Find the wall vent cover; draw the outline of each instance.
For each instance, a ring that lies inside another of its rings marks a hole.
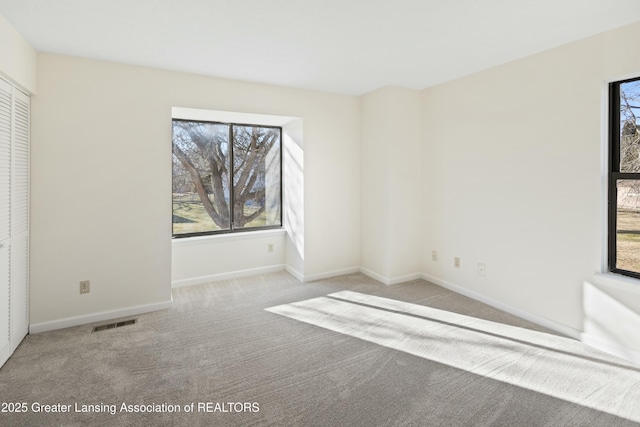
[[[130,320],[122,321],[103,325],[97,326],[92,329],[92,332],[97,332],[120,327],[135,324],[137,321],[137,319],[132,319]]]

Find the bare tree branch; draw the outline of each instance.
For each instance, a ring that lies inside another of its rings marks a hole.
[[[208,196],[199,173],[189,158],[175,143],[173,147],[173,152],[187,171],[188,171],[195,186],[196,191],[200,198],[206,211],[212,219],[218,226],[226,228],[228,221],[225,221],[225,218],[217,212]]]

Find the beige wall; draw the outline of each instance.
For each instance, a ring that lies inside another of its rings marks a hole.
[[[258,232],[246,234],[242,233],[218,235],[214,237],[206,237],[175,239],[172,243],[171,261],[172,265],[172,287],[180,287],[245,276],[250,276],[285,269],[285,253],[287,242],[284,230],[265,230]],[[271,244],[272,252],[267,251]]]
[[[390,88],[383,88],[361,97],[361,203],[361,261],[362,267],[370,271],[370,275],[376,275],[382,278],[390,278],[390,268],[388,258],[388,225],[391,221],[389,209],[390,195],[389,169],[387,163],[392,137],[391,129],[386,125],[386,118],[390,109]]]
[[[361,97],[361,231],[361,263],[366,273],[385,283],[396,283],[418,277],[421,270],[421,240],[420,236],[421,222],[421,144],[420,135],[421,125],[420,114],[420,91],[396,87],[385,87]]]
[[[593,37],[425,90],[422,103],[424,185],[423,189],[424,233],[423,269],[429,278],[448,284],[566,327],[578,334],[587,318],[583,309],[583,282],[597,282],[607,293],[607,285],[596,274],[604,271],[605,210],[604,169],[606,82],[640,74],[640,55],[636,55],[640,24],[630,26]],[[615,293],[624,305],[640,312],[639,284],[618,280]],[[476,271],[478,262],[487,264],[487,274],[483,278]],[[461,269],[453,268],[453,256],[461,257]],[[430,252],[440,250],[440,261],[432,261]],[[623,344],[640,350],[640,340]]]
[[[171,106],[291,116],[304,119],[304,155],[302,239],[287,245],[298,250],[278,255],[279,260],[296,258],[292,269],[309,278],[375,266],[377,276],[390,283],[417,268],[427,278],[578,336],[585,330],[585,340],[616,350],[640,351],[637,335],[620,333],[621,327],[595,328],[604,319],[639,319],[640,295],[637,282],[604,275],[605,180],[603,176],[606,82],[640,74],[640,56],[635,54],[640,24],[634,24],[419,92],[387,87],[361,98],[255,84],[47,54],[38,55],[38,96],[33,98],[31,323],[45,323],[70,317],[166,302],[170,297],[170,128]],[[78,280],[92,279],[91,295],[78,296]],[[478,262],[487,264],[487,276],[477,275]],[[416,153],[404,167],[402,150]],[[410,123],[399,135],[393,131],[402,122]],[[431,250],[439,251],[439,261],[431,261]],[[461,257],[461,269],[452,265],[455,257]],[[422,255],[420,262],[411,258],[415,251]],[[410,212],[407,222],[402,222],[403,213]]]
[[[0,74],[11,80],[15,84],[28,93],[36,93],[36,66],[37,54],[35,50],[13,27],[1,14],[0,16]]]
[[[318,274],[356,267],[359,263],[359,111],[357,98],[353,97],[248,83],[48,54],[38,54],[38,94],[32,103],[32,189],[31,324],[44,324],[62,319],[166,302],[170,299],[171,265],[171,148],[171,107],[182,107],[301,117],[304,121],[304,274]],[[91,279],[91,294],[79,296],[78,281]]]

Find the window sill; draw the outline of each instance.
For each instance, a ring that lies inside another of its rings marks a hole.
[[[640,280],[630,277],[610,272],[603,273],[598,273],[594,275],[595,283],[605,285],[610,287],[629,292],[636,293],[640,296]]]
[[[191,237],[172,239],[172,248],[207,244],[220,243],[234,241],[240,241],[253,239],[284,236],[287,231],[283,228],[276,229],[253,231],[232,233],[213,235]]]

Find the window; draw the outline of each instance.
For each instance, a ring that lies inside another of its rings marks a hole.
[[[281,147],[281,127],[276,127],[174,119],[172,127],[173,163],[172,193],[173,201],[173,237],[181,237],[282,227]]]
[[[609,125],[610,137],[608,189],[609,209],[608,217],[609,239],[608,255],[610,271],[640,279],[640,136],[638,115],[640,114],[640,78],[611,83],[609,88],[610,104]]]

